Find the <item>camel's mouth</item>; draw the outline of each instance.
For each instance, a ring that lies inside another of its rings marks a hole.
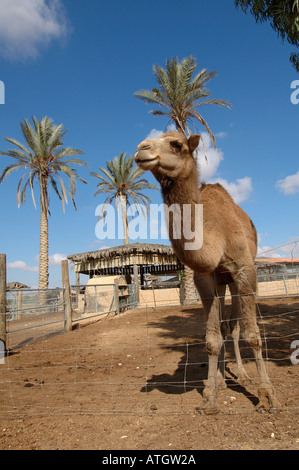
[[[159,157],[158,156],[152,157],[147,154],[146,155],[142,155],[142,151],[141,153],[140,151],[135,154],[135,160],[138,166],[144,170],[150,170],[155,167],[158,162]]]

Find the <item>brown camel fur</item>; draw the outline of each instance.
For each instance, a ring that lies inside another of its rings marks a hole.
[[[233,200],[226,190],[219,184],[199,185],[197,165],[193,153],[199,143],[199,135],[192,135],[188,138],[181,132],[169,132],[156,139],[148,139],[138,145],[135,160],[142,169],[151,171],[161,186],[163,200],[169,211],[169,237],[175,252],[181,261],[194,271],[194,281],[202,300],[207,320],[206,333],[206,345],[209,356],[209,365],[208,376],[203,393],[204,404],[203,408],[206,413],[215,413],[219,411],[217,403],[217,390],[223,383],[223,377],[219,370],[219,360],[223,351],[223,343],[229,333],[233,336],[239,379],[243,383],[249,379],[242,364],[239,348],[239,320],[241,321],[244,337],[253,349],[259,378],[258,394],[259,402],[258,408],[277,408],[279,404],[268,376],[262,355],[262,341],[256,318],[256,302],[255,297],[257,285],[256,271],[254,265],[257,247],[257,239],[255,227],[249,217]],[[232,297],[232,306],[230,317],[226,316],[224,305],[225,288],[228,284]],[[181,215],[186,207],[190,207],[189,219],[181,216],[179,220],[169,210],[170,206],[178,208]],[[194,238],[186,238],[183,224],[189,223]],[[198,223],[195,212],[199,204],[203,209],[202,223]],[[194,242],[202,237],[201,247],[190,248],[190,240]]]

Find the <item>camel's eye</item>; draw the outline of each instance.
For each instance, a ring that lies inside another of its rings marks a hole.
[[[180,142],[176,141],[172,141],[171,143],[170,141],[170,144],[175,150],[180,151],[182,150],[182,144]]]

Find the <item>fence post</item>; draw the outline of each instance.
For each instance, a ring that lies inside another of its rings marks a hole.
[[[97,297],[98,293],[97,291],[97,287],[99,286],[95,285],[94,287],[95,289],[94,293],[95,301],[95,311],[96,315],[98,313],[98,309],[97,306],[98,308]]]
[[[0,254],[0,364],[3,363],[6,350],[6,254]]]
[[[19,292],[18,290],[16,297],[17,295],[17,319],[19,319],[21,318],[22,304],[22,290],[21,288]]]
[[[119,315],[119,291],[118,280],[115,280],[114,283],[114,298],[115,314],[118,315]]]
[[[133,267],[134,282],[135,286],[136,300],[137,307],[139,305],[140,295],[139,288],[138,271],[138,265],[134,264]]]
[[[61,262],[62,272],[62,286],[64,290],[65,296],[65,318],[64,320],[65,332],[71,331],[72,329],[72,317],[71,300],[71,296],[69,278],[68,260],[64,260]]]
[[[288,291],[286,282],[285,275],[283,275],[283,279],[286,295],[287,297],[288,295]]]
[[[79,305],[80,284],[80,273],[78,272],[76,272],[76,304],[75,304],[77,309]]]

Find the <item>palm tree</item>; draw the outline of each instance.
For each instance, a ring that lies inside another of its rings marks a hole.
[[[226,101],[222,99],[211,99],[209,90],[205,86],[207,82],[217,75],[215,71],[209,72],[204,68],[192,78],[197,68],[196,59],[190,56],[179,62],[178,58],[166,59],[166,69],[158,65],[153,65],[153,71],[159,87],[151,90],[142,90],[135,92],[135,96],[148,104],[158,105],[160,109],[151,110],[152,115],[168,117],[175,125],[177,130],[182,132],[186,135],[191,133],[189,126],[191,124],[196,128],[194,120],[203,125],[211,139],[214,148],[216,148],[216,143],[215,138],[210,128],[205,120],[197,110],[200,107],[209,104],[214,104],[230,108],[230,104]],[[185,277],[184,281],[185,291],[185,303],[194,302],[194,295],[195,289],[193,279],[193,273],[189,267],[185,266]],[[206,160],[207,158],[206,151],[203,139],[202,142]]]
[[[105,212],[105,206],[109,204],[114,200],[118,211],[120,204],[124,233],[124,244],[129,244],[128,221],[127,209],[130,197],[136,206],[144,213],[144,209],[148,215],[148,205],[152,202],[150,198],[141,192],[146,189],[160,189],[155,185],[150,183],[145,179],[140,177],[145,173],[137,166],[133,167],[134,159],[133,155],[128,156],[126,153],[121,152],[119,156],[106,163],[106,168],[98,167],[101,173],[91,172],[90,174],[100,180],[97,185],[98,189],[94,195],[96,196],[103,193],[109,193],[105,200],[102,212],[99,216],[103,216]]]
[[[196,59],[190,56],[179,62],[178,58],[166,59],[166,69],[158,65],[153,65],[153,71],[159,87],[151,90],[141,90],[134,93],[136,97],[148,104],[158,105],[161,109],[152,110],[151,113],[156,116],[164,116],[169,118],[175,124],[176,129],[186,134],[186,130],[190,133],[189,123],[195,127],[193,120],[198,121],[202,124],[208,133],[215,149],[216,145],[215,138],[206,121],[196,109],[202,106],[209,104],[215,104],[220,106],[231,107],[229,103],[222,99],[211,99],[209,90],[205,86],[207,82],[217,75],[215,71],[209,72],[205,69],[201,70],[192,80],[193,75],[197,68]]]
[[[62,137],[68,132],[63,130],[63,125],[54,125],[50,118],[45,117],[40,121],[33,117],[33,127],[26,118],[20,125],[26,143],[23,144],[12,138],[5,138],[6,141],[14,145],[15,149],[10,149],[5,152],[0,152],[0,155],[5,155],[13,158],[16,162],[6,167],[0,175],[0,184],[13,172],[20,169],[25,170],[18,184],[17,193],[17,204],[25,203],[26,197],[26,189],[30,186],[33,202],[36,209],[36,204],[34,194],[34,184],[37,180],[40,190],[40,243],[39,266],[39,289],[48,289],[48,222],[50,195],[50,186],[62,202],[64,211],[64,204],[68,203],[67,194],[68,192],[76,210],[74,198],[76,191],[76,179],[86,183],[69,164],[88,166],[84,161],[76,158],[68,158],[83,153],[82,151],[71,147],[63,147]],[[70,188],[66,187],[60,174],[68,176]]]

